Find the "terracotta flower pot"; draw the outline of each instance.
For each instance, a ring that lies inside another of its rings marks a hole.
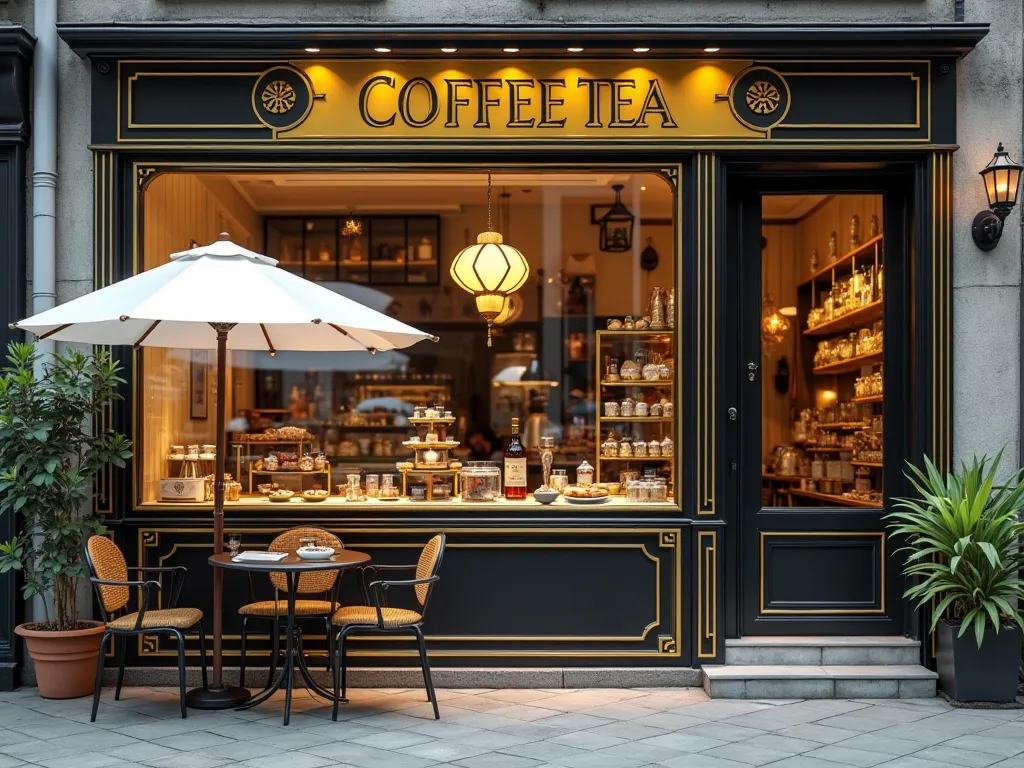
[[[102,622],[82,621],[87,628],[69,631],[48,631],[37,629],[35,624],[22,624],[15,628],[16,634],[24,638],[28,652],[34,663],[40,696],[44,698],[63,699],[82,697],[92,693],[102,638],[106,627]]]

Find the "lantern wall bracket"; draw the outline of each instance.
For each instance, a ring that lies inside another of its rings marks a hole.
[[[994,249],[999,242],[1003,229],[1003,220],[994,212],[990,210],[983,210],[976,215],[972,224],[972,236],[975,244],[982,252],[988,252]]]

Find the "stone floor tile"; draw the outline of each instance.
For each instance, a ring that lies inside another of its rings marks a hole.
[[[431,740],[431,741],[398,749],[392,751],[434,762],[448,763],[484,754],[494,750],[489,748],[451,740]]]
[[[455,737],[454,740],[463,743],[470,744],[476,746],[485,746],[493,750],[501,750],[508,747],[526,743],[530,743],[537,740],[532,738],[516,736],[504,733],[500,733],[493,731],[480,731],[480,732],[464,736]]]
[[[94,725],[74,721],[49,717],[38,717],[24,722],[19,722],[8,726],[9,730],[30,738],[39,738],[50,740],[66,736],[72,736],[90,733],[97,730]]]
[[[333,757],[339,762],[343,761],[348,764],[362,768],[423,768],[432,765],[438,761],[392,751],[382,750],[350,743],[335,743],[302,751],[325,757]],[[287,766],[286,761],[282,761],[282,766]]]
[[[562,713],[560,710],[538,706],[522,704],[512,705],[489,711],[490,714],[513,719],[525,722],[532,722],[554,717]],[[541,704],[545,703],[549,700],[544,700]]]
[[[707,737],[728,743],[747,740],[759,736],[765,735],[764,731],[724,722],[703,722],[684,729],[687,734]]]
[[[190,751],[201,750],[225,744],[235,743],[236,740],[221,735],[203,731],[198,731],[185,734],[179,734],[152,739],[148,743],[183,751]]]
[[[583,754],[557,759],[557,764],[570,768],[639,768],[647,763],[643,759],[624,757],[620,755],[606,755],[599,752],[588,752]]]
[[[398,749],[434,741],[434,737],[408,731],[396,731],[392,730],[348,740],[353,743],[380,749]]]
[[[877,732],[872,733],[863,733],[841,742],[842,746],[868,751],[876,752],[893,757],[897,757],[912,753],[922,748],[921,744],[917,742],[912,742],[905,739],[884,736]]]
[[[274,754],[281,755],[285,751],[274,747],[256,742],[238,742],[218,745],[202,750],[202,754],[208,755],[212,757],[224,757],[234,762],[243,762],[250,759],[262,756]]]
[[[703,754],[690,754],[664,761],[658,764],[670,768],[747,768],[746,764],[735,761]]]
[[[358,724],[347,721],[343,722],[339,721],[321,725],[311,728],[303,729],[302,733],[314,738],[325,738],[334,741],[348,740],[388,732],[383,729]],[[265,730],[262,735],[266,735]]]
[[[906,755],[883,763],[879,768],[949,768],[949,763],[920,759],[911,755]]]
[[[28,764],[18,759],[4,755],[0,755],[0,768],[19,768]]]
[[[592,729],[604,725],[612,723],[619,722],[608,718],[597,717],[592,715],[573,713],[560,713],[552,717],[534,721],[536,724],[561,728],[580,729]]]
[[[455,765],[465,768],[532,768],[541,764],[538,760],[495,752],[491,752],[457,761]]]
[[[867,733],[871,733],[891,725],[882,721],[853,714],[842,714],[814,721],[818,725],[841,728],[842,729],[856,732],[860,734]]]
[[[258,739],[252,743],[264,744],[279,749],[288,751],[301,749],[335,741],[337,738],[322,731],[311,735],[308,730],[268,729],[267,735]]]
[[[810,758],[802,755],[783,759],[770,764],[771,768],[847,768],[842,764],[822,760],[818,758]]]
[[[589,731],[574,731],[549,740],[555,743],[563,744],[585,750],[597,750],[615,746],[621,744],[632,744],[636,743],[622,738],[599,734]]]
[[[121,746],[106,750],[107,753],[124,760],[138,763],[178,754],[182,751],[174,747],[145,742]],[[4,768],[1,763],[0,768]]]
[[[873,731],[872,735],[915,742],[922,748],[940,743],[959,734],[959,732],[947,732],[920,727],[918,723],[904,723]]]
[[[178,754],[151,760],[141,760],[143,764],[152,768],[216,768],[235,762],[226,757],[209,755],[201,753],[179,752]]]
[[[766,734],[755,737],[742,742],[747,745],[793,754],[801,754],[808,751],[819,748],[820,745],[816,742],[791,736],[784,736],[777,734]]]
[[[616,702],[582,710],[582,713],[594,716],[610,719],[624,721],[630,721],[642,717],[648,716],[655,713],[655,711],[635,705],[627,701],[625,702]]]
[[[1001,757],[987,753],[959,749],[943,744],[936,746],[931,746],[913,753],[914,757],[921,759],[938,761],[966,768],[985,768],[999,762]]]
[[[492,714],[488,712],[477,712],[465,709],[463,712],[454,716],[448,713],[442,713],[442,721],[445,722],[476,729],[491,730],[520,724],[524,721]],[[541,720],[536,722],[545,722]]]
[[[771,763],[793,756],[792,752],[776,750],[755,746],[745,742],[727,744],[703,751],[707,755],[729,759],[748,765],[759,766]]]
[[[686,753],[700,752],[720,746],[724,746],[726,742],[712,738],[689,733],[690,728],[682,731],[665,734],[641,740],[636,743],[654,746]]]
[[[586,751],[568,745],[556,743],[549,741],[537,741],[500,749],[502,753],[529,758],[544,762],[551,762],[586,753]]]
[[[883,763],[893,758],[880,753],[862,750],[844,746],[840,744],[833,744],[806,753],[802,756],[809,758],[819,758],[824,761],[828,761],[860,768],[869,768]]]
[[[480,696],[483,698],[496,699],[504,702],[525,703],[545,699],[557,698],[560,694],[550,691],[539,690],[533,689],[504,689],[489,692]]]
[[[818,723],[806,723],[775,731],[777,735],[790,736],[823,744],[832,744],[856,736],[857,732],[835,727],[822,725]]]
[[[599,754],[622,758],[639,760],[644,764],[653,764],[665,760],[674,758],[680,754],[680,750],[639,742],[629,742],[597,751]]]
[[[442,721],[429,720],[403,730],[436,738],[460,738],[479,734],[485,732],[481,729],[458,723],[449,723]]]
[[[944,746],[952,747],[969,751],[977,751],[1000,756],[1004,758],[1013,757],[1024,753],[1024,740],[1018,739],[987,738],[980,735],[964,735],[944,742]]]
[[[326,766],[334,766],[338,764],[334,760],[302,752],[289,752],[286,761],[282,762],[282,758],[277,755],[264,756],[250,759],[241,764],[247,768],[281,768],[285,766],[289,768],[326,768]]]
[[[350,721],[356,724],[368,726],[380,729],[401,729],[423,724],[422,718],[417,718],[401,713],[384,711]]]
[[[710,722],[702,718],[681,714],[673,714],[668,712],[660,713],[649,715],[629,721],[631,724],[649,726],[669,731],[678,730]]]
[[[666,734],[666,729],[653,727],[648,725],[640,725],[633,721],[627,722],[614,722],[592,728],[587,730],[594,733],[632,740],[638,740]]]
[[[137,743],[140,740],[121,733],[104,730],[97,730],[85,738],[80,735],[65,736],[47,740],[47,744],[54,748],[64,748],[76,750],[80,750],[86,745],[89,750],[98,752],[111,748]],[[156,722],[154,726],[160,725]]]

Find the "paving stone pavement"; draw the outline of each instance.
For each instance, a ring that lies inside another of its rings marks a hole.
[[[839,766],[905,768],[1024,768],[1024,710],[965,710],[952,708],[942,700],[709,700],[700,689],[439,690],[442,720],[434,722],[422,689],[354,690],[335,724],[326,703],[301,690],[294,696],[291,726],[281,726],[282,697],[249,711],[191,712],[186,720],[180,719],[176,691],[162,688],[128,688],[117,703],[106,690],[96,724],[89,724],[90,700],[45,701],[31,688],[0,696],[0,768],[39,766],[46,768],[216,768],[229,765],[250,768],[420,768],[448,766],[463,768],[743,768],[835,768]]]

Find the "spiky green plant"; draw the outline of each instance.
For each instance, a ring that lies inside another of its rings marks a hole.
[[[951,620],[960,621],[959,637],[972,627],[979,649],[988,625],[996,631],[1011,623],[1024,629],[1024,621],[1014,603],[1024,604],[1024,584],[1019,575],[1024,564],[1020,544],[1024,529],[1021,513],[1024,508],[1024,470],[1017,470],[1003,484],[996,481],[1002,451],[992,461],[987,455],[961,464],[961,470],[942,476],[926,456],[924,471],[912,465],[906,475],[919,498],[897,500],[895,511],[887,515],[889,537],[907,537],[901,551],[909,552],[904,572],[913,582],[903,595],[915,601],[918,608],[936,600],[931,622],[931,632],[949,608]]]

